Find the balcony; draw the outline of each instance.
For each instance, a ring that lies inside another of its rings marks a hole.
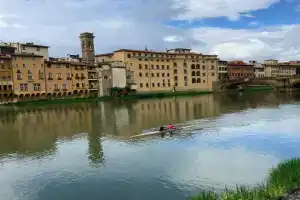
[[[42,76],[39,77],[40,80],[44,80],[44,77]]]
[[[80,77],[79,76],[75,76],[75,79],[80,79]]]
[[[55,91],[57,92],[61,90],[57,88],[52,91]]]
[[[65,92],[69,90],[65,88],[61,90]]]
[[[81,76],[80,79],[85,79],[86,77],[85,76]]]
[[[61,76],[60,78],[59,76],[58,80],[62,80]]]
[[[52,77],[48,77],[48,80],[53,80],[53,78]]]
[[[34,79],[28,79],[28,82],[34,82]]]
[[[93,76],[89,76],[88,79],[91,80],[97,80],[97,77]]]
[[[72,80],[72,78],[71,77],[67,77],[67,80]]]

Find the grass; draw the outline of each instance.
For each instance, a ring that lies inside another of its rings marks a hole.
[[[100,97],[96,97],[76,98],[52,99],[32,100],[16,102],[17,103],[8,103],[4,105],[10,106],[14,105],[21,106],[40,105],[59,104],[80,103],[91,102],[104,101],[117,99],[128,100],[148,99],[153,98],[164,98],[178,96],[193,96],[207,94],[212,93],[208,91],[178,91],[176,92],[166,92],[146,93],[140,93],[132,94],[127,96],[119,97],[106,96]]]
[[[230,190],[226,188],[223,192],[219,195],[210,191],[202,192],[196,196],[191,198],[191,200],[253,200],[278,199],[286,193],[300,187],[300,158],[295,158],[284,162],[277,165],[277,167],[271,169],[268,177],[265,184],[257,185],[256,187],[238,186],[237,185],[236,189]]]

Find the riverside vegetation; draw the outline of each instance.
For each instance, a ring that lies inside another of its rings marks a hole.
[[[276,168],[272,168],[267,179],[265,184],[260,184],[255,187],[241,186],[237,186],[235,190],[230,190],[226,188],[221,194],[218,194],[213,191],[204,191],[196,196],[191,198],[191,200],[255,200],[276,199],[280,199],[285,193],[296,189],[300,187],[300,158],[295,158],[290,160],[289,160],[282,163],[278,164]]]

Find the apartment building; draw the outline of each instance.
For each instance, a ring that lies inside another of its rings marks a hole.
[[[296,66],[288,62],[286,63],[279,63],[278,60],[274,60],[272,59],[270,60],[265,60],[264,65],[265,77],[283,77],[292,76],[296,75]]]
[[[218,80],[223,81],[221,80],[225,81],[223,80],[228,80],[228,71],[227,66],[228,68],[228,62],[223,60],[219,60],[218,63]]]
[[[252,66],[253,64],[254,76],[256,78],[263,78],[265,75],[264,69],[264,65],[260,63],[258,63],[258,62],[254,60],[250,60],[249,62]]]
[[[49,47],[44,45],[40,45],[32,43],[6,43],[7,45],[15,48],[15,53],[24,54],[33,54],[41,56],[46,60],[49,60]]]
[[[124,63],[116,61],[117,62],[107,62],[99,63],[99,68],[97,68],[98,72],[98,79],[99,91],[98,95],[101,96],[105,96],[110,95],[110,89],[116,87],[121,88],[125,88],[127,84],[131,84],[132,83],[128,82],[128,78],[127,76],[128,74]],[[136,88],[131,88],[134,89]]]
[[[11,56],[9,55],[1,55],[0,53],[0,100],[1,98],[12,97],[13,95],[13,88],[12,73]]]
[[[93,96],[97,96],[98,94],[99,85],[98,80],[98,73],[96,69],[98,66],[90,64],[87,65],[87,69],[88,75],[87,74],[88,82],[89,87],[88,87],[90,95]]]
[[[46,87],[47,95],[62,96],[71,96],[73,93],[72,71],[72,69],[69,62],[68,61],[58,60],[53,60],[49,61],[45,61],[45,73]]]
[[[78,62],[70,62],[70,66],[72,67],[72,74],[73,86],[74,94],[77,95],[77,94],[82,95],[86,95],[88,94],[89,86],[88,74],[87,65],[86,63]]]
[[[228,63],[228,79],[231,80],[239,80],[249,78],[254,78],[254,72],[253,65],[251,64],[243,63],[245,62],[241,61],[236,60]]]
[[[46,91],[45,83],[44,64],[44,60],[43,56],[31,54],[22,54],[16,53],[11,55],[12,61],[12,71],[13,77],[12,79],[14,84],[13,89],[15,95],[22,97],[37,97],[43,95],[45,95]]]
[[[182,49],[179,48],[161,52],[145,50],[141,50],[121,49],[109,54],[104,54],[96,55],[95,58],[97,62],[102,62],[114,60],[124,63],[126,70],[133,72],[133,79],[136,84],[137,92],[151,92],[179,90],[212,90],[213,81],[217,81],[218,77],[218,72],[217,63],[219,59],[216,55],[206,55],[197,53],[193,53],[190,49]]]

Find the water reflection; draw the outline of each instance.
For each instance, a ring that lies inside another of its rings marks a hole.
[[[294,156],[299,156],[300,152],[297,148],[300,144],[297,124],[300,120],[299,97],[291,94],[256,93],[238,95],[234,94],[173,98],[154,100],[103,102],[88,104],[64,105],[54,105],[45,107],[19,108],[4,108],[0,112],[0,194],[8,199],[122,199],[176,199],[180,200],[202,188],[214,186],[221,188],[225,185],[232,187],[239,183],[254,184],[261,182],[266,175],[269,168],[284,159]],[[193,130],[175,134],[171,137],[167,134],[162,138],[158,137],[137,141],[119,140],[120,137],[133,135],[147,129],[171,123],[169,122],[196,126]]]

